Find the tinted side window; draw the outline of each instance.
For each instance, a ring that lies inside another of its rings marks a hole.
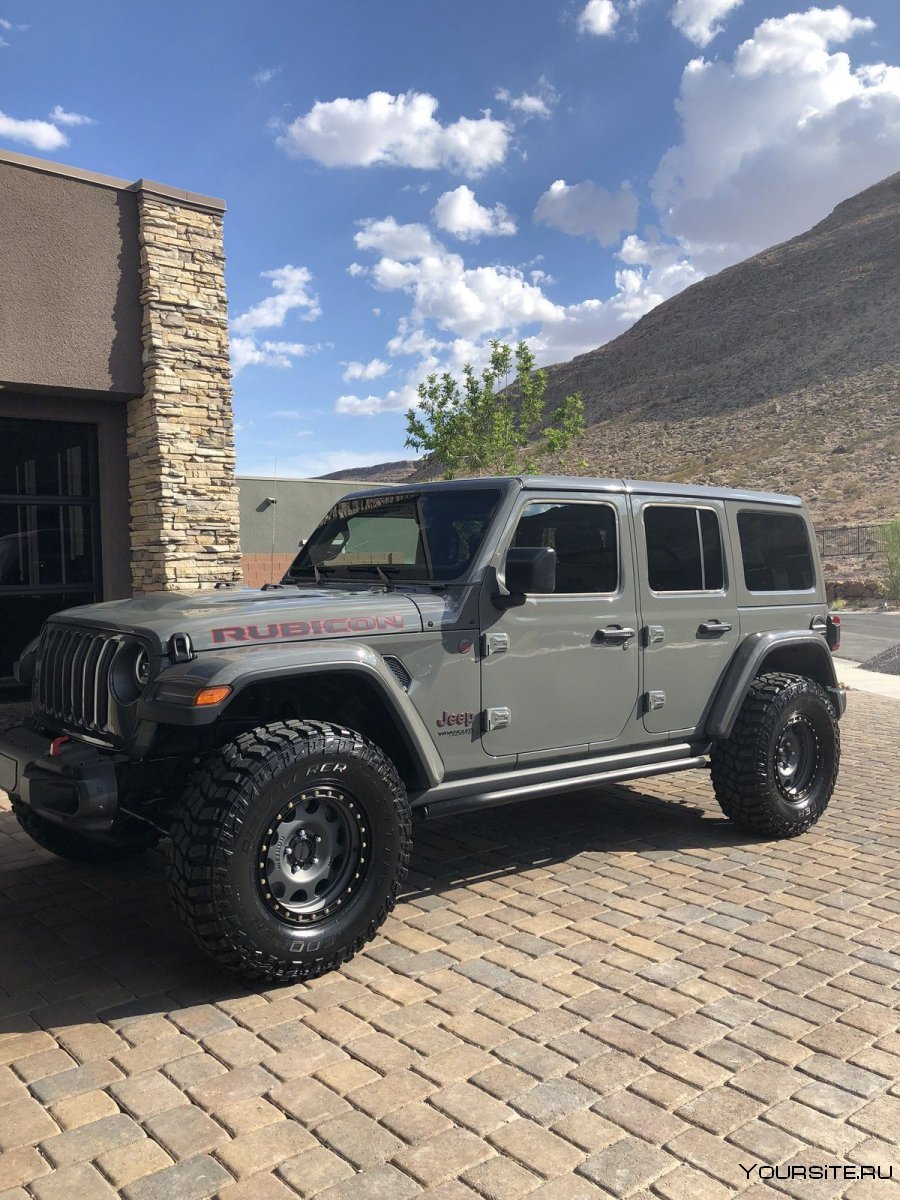
[[[793,514],[745,511],[738,513],[737,520],[746,586],[750,591],[761,592],[811,589],[814,585],[815,575],[806,526],[802,518]]]
[[[718,514],[710,509],[681,506],[649,505],[643,511],[647,555],[649,587],[655,592],[681,592],[720,591],[724,586],[724,563]]]
[[[552,547],[557,554],[557,574],[556,593],[612,593],[618,590],[618,556],[616,514],[610,506],[598,503],[539,502],[527,504],[519,521],[512,545],[516,547]]]

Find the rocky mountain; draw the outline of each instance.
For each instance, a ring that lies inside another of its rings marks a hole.
[[[349,480],[363,482],[405,482],[414,476],[420,464],[417,460],[400,460],[367,467],[357,467],[337,471],[318,477],[322,479],[341,480]]]
[[[554,472],[698,482],[781,490],[805,495],[819,527],[882,520],[900,512],[900,172],[844,202],[811,230],[709,277],[652,310],[620,337],[592,351],[548,368],[548,408],[573,391],[583,393],[588,429],[565,461],[542,464]],[[370,468],[371,478],[397,480],[414,476],[416,464],[402,463]]]

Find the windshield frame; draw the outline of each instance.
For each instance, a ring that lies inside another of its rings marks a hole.
[[[327,584],[334,581],[359,583],[387,579],[391,586],[406,583],[438,587],[467,581],[504,506],[506,491],[496,480],[486,481],[484,487],[428,487],[393,492],[352,493],[333,505],[301,548],[283,577],[283,582],[297,584],[312,582]],[[418,532],[417,560],[420,551],[425,563],[348,563],[342,568],[337,560],[312,562],[311,553],[317,546],[317,536],[338,520],[351,518],[367,511],[374,516],[380,510],[401,506],[414,505]],[[474,494],[482,497],[483,503],[476,516],[485,516],[479,543],[456,575],[436,575],[432,547],[429,542],[425,508],[429,497],[458,497],[459,507],[464,507],[463,497]]]

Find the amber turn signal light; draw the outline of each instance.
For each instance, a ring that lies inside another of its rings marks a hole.
[[[194,706],[208,706],[217,704],[224,700],[233,691],[230,685],[219,685],[205,688],[198,692],[195,697],[193,703]]]

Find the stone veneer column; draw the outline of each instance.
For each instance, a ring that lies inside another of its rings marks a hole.
[[[158,194],[138,184],[138,196],[142,286],[144,395],[128,405],[128,445],[131,503],[132,580],[134,593],[208,586],[220,580],[240,580],[241,567],[224,268],[222,212]]]

